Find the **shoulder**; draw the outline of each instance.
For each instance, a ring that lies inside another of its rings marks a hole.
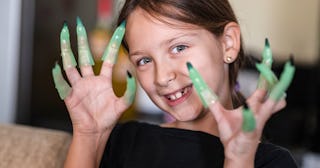
[[[291,168],[295,168],[298,166],[297,165],[293,157],[288,149],[281,147],[271,143],[260,143],[256,154],[255,163],[255,167],[272,168],[280,168],[284,167]]]

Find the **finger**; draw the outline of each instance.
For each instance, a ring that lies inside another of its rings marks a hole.
[[[54,68],[52,70],[52,74],[55,86],[55,88],[56,88],[61,99],[63,100],[67,97],[71,90],[71,88],[64,78],[62,74],[60,66],[57,63]]]
[[[131,105],[134,101],[136,90],[136,83],[135,79],[128,70],[127,72],[127,81],[126,90],[124,94],[121,98],[121,101],[118,103],[122,103],[117,106],[118,107],[124,106],[122,107],[124,108],[117,111],[123,111]]]
[[[88,42],[86,30],[80,18],[78,16],[77,18],[77,35],[78,45],[79,63],[82,76],[90,76],[94,75],[94,73],[92,67],[94,65],[94,61],[89,47]]]
[[[254,116],[254,114],[251,109],[250,109],[246,103],[245,103],[243,108],[242,111],[242,130],[245,132],[253,132],[255,130],[256,126],[256,120]]]
[[[102,75],[111,76],[112,72],[112,68],[109,67],[112,67],[114,65],[117,59],[118,54],[121,43],[125,33],[125,29],[126,23],[124,20],[119,27],[117,27],[102,57],[103,63],[100,74]]]
[[[293,58],[290,59],[290,60],[286,62],[283,72],[282,72],[280,77],[280,81],[275,85],[270,94],[270,98],[274,100],[275,101],[279,101],[279,99],[283,98],[285,94],[286,89],[287,90],[291,83],[295,72],[295,68],[293,64]]]
[[[260,76],[260,80],[266,80],[267,83],[267,87],[261,87],[267,89],[273,87],[278,80],[276,76],[268,66],[262,63],[260,64],[256,64],[256,67],[260,73],[261,77]],[[258,83],[262,83],[261,81]]]
[[[75,67],[76,67],[77,64],[70,46],[70,37],[68,27],[66,22],[65,22],[60,34],[60,39],[61,53],[63,64],[63,68],[66,72],[67,76],[68,79],[72,86],[79,78],[80,80],[80,75]]]
[[[192,64],[189,62],[187,62],[187,65],[189,73],[190,79],[191,79],[196,90],[203,104],[206,108],[209,107],[209,104],[214,104],[217,100],[218,102],[218,96],[213,92],[211,90],[207,85],[200,75],[197,70],[193,68]]]

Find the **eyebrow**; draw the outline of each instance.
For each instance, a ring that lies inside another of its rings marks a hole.
[[[189,33],[181,33],[180,35],[180,33],[174,36],[174,37],[164,41],[160,43],[160,46],[163,46],[167,44],[171,43],[176,40],[183,37],[190,36],[197,36],[198,34],[199,33],[191,32]],[[129,53],[129,57],[137,55],[140,55],[144,52],[140,51],[136,51],[132,53]]]

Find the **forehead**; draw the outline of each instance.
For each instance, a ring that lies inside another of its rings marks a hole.
[[[160,40],[164,38],[168,38],[173,35],[179,34],[183,32],[184,34],[189,33],[193,33],[201,29],[199,26],[194,25],[175,20],[161,16],[155,16],[151,15],[147,12],[141,8],[137,8],[131,13],[127,19],[125,40],[126,40],[130,49],[130,45],[134,44],[138,40],[145,39],[149,39]]]

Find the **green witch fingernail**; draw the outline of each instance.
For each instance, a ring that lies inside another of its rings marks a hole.
[[[125,29],[126,23],[127,22],[123,21],[120,26],[118,26],[113,35],[102,57],[102,60],[105,61],[106,61],[111,64],[115,64],[121,44],[123,38],[125,33]]]
[[[268,38],[266,38],[265,41],[265,45],[262,55],[262,64],[263,64],[270,69],[271,69],[273,60],[272,55],[272,50],[271,52],[270,44]],[[270,87],[270,82],[268,86],[268,83],[266,81],[265,77],[262,75],[260,75],[258,82],[258,88],[264,88],[269,89],[273,86],[271,85]]]
[[[211,104],[215,103],[218,100],[218,96],[211,91],[211,89],[210,89],[202,78],[200,74],[198,73],[196,69],[195,70],[190,62],[187,62],[188,72],[189,70],[189,75],[192,81],[197,92],[198,93],[203,104],[206,108]]]
[[[90,66],[94,65],[94,61],[92,56],[91,53],[88,43],[87,35],[86,30],[80,18],[78,16],[77,18],[77,34],[78,46],[79,62],[80,66],[90,65]]]
[[[295,72],[295,68],[293,64],[293,58],[292,56],[290,60],[286,62],[283,72],[281,74],[279,82],[275,85],[270,94],[270,98],[276,101],[277,101],[282,98],[292,81]]]
[[[254,117],[253,113],[250,108],[249,109],[246,103],[245,103],[242,111],[243,119],[242,126],[242,130],[245,132],[252,132],[256,127],[256,121]]]
[[[72,51],[71,49],[70,42],[70,37],[68,27],[66,22],[64,22],[64,25],[62,29],[60,34],[60,38],[61,54],[63,62],[63,68],[66,69],[71,67],[75,67],[77,64]]]
[[[128,104],[132,104],[134,100],[136,91],[136,84],[135,79],[128,70],[127,72],[127,81],[126,90],[124,95],[125,99],[126,100]]]
[[[52,70],[52,74],[55,86],[55,87],[57,90],[59,95],[62,100],[65,99],[70,92],[71,90],[71,88],[64,78],[62,74],[60,66],[57,63],[54,68]]]
[[[269,67],[268,68],[266,64],[262,64],[262,63],[260,64],[256,64],[256,67],[260,73],[261,77],[268,82],[269,86],[272,87],[273,87],[278,80],[276,76]]]
[[[272,53],[270,46],[270,44],[268,38],[266,38],[265,41],[265,45],[264,50],[262,56],[263,60],[262,58],[262,63],[265,64],[270,68],[271,68],[273,60]]]

